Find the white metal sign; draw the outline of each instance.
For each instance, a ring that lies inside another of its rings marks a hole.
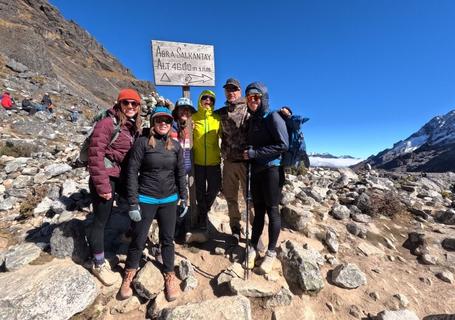
[[[198,86],[215,86],[215,76],[214,47],[211,45],[204,45],[173,42],[152,40],[152,52],[154,72],[155,84],[158,85]]]

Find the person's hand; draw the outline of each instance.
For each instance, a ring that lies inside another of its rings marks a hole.
[[[248,149],[247,149],[243,151],[243,159],[245,160],[249,160]]]
[[[105,194],[99,194],[100,197],[106,200],[110,200],[112,197],[112,193],[107,193]]]
[[[137,222],[141,221],[141,216],[140,209],[138,205],[133,205],[132,207],[131,205],[128,213],[131,220]]]
[[[185,199],[181,199],[180,201],[179,210],[179,218],[183,218],[187,213],[188,212],[188,208],[187,203]]]

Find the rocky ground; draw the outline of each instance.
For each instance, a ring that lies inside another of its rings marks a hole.
[[[157,229],[152,227],[149,246],[144,253],[143,268],[134,281],[136,296],[122,303],[114,298],[122,280],[120,276],[128,243],[122,235],[128,227],[129,221],[124,209],[124,203],[118,203],[107,231],[106,239],[110,262],[119,275],[117,283],[111,287],[103,287],[82,265],[88,254],[84,238],[84,229],[91,219],[87,182],[88,174],[85,169],[72,166],[88,124],[84,119],[75,124],[69,122],[62,109],[52,116],[41,112],[32,118],[23,112],[9,113],[2,110],[0,114],[0,262],[2,269],[0,280],[0,319],[140,319],[149,318],[174,319],[455,319],[455,221],[454,196],[455,174],[390,173],[365,169],[354,172],[349,169],[332,170],[312,168],[304,175],[287,175],[282,210],[283,229],[280,238],[279,256],[271,274],[263,276],[253,271],[245,282],[242,265],[244,241],[240,247],[231,247],[226,205],[222,196],[218,197],[211,214],[211,241],[204,243],[176,243],[176,270],[181,280],[182,293],[176,301],[168,304],[164,299],[159,259],[153,243],[157,241]],[[267,244],[267,231],[261,239]]]

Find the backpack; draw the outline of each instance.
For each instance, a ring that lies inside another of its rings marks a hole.
[[[109,113],[108,110],[102,110],[93,118],[92,122],[93,124],[81,146],[79,155],[76,162],[79,166],[88,166],[88,152],[90,144],[90,140],[97,122],[107,117],[111,117],[113,121],[114,126],[114,130],[112,134],[109,146],[113,144],[118,137],[121,130],[120,125],[118,122],[117,118]]]
[[[306,146],[303,133],[301,128],[302,124],[308,121],[310,119],[297,115],[293,115],[287,118],[282,115],[283,119],[285,120],[286,126],[288,132],[289,140],[289,147],[287,151],[282,154],[282,158],[281,163],[285,168],[299,168],[302,164],[308,169],[310,164],[306,150]]]

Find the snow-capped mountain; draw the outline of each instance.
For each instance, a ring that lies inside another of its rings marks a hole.
[[[419,130],[404,140],[395,143],[391,149],[387,149],[374,156],[369,157],[365,162],[369,163],[375,167],[392,170],[407,171],[425,171],[434,172],[455,171],[455,109],[445,115],[434,117]]]
[[[343,155],[345,156],[335,156],[329,153],[310,153],[309,156],[310,162],[310,166],[315,167],[332,167],[330,168],[348,167],[354,165],[362,161],[364,159],[358,159],[351,156]]]

